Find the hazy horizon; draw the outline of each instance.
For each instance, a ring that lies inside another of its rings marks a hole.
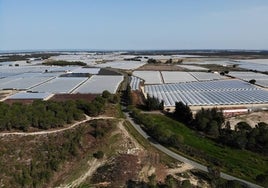
[[[100,0],[94,0],[90,1],[80,0],[74,1],[68,0],[64,1],[55,1],[49,0],[45,1],[23,0],[25,1],[13,0],[0,0],[0,51],[27,51],[58,50],[80,50],[113,51],[136,50],[208,50],[212,49],[219,50],[268,50],[268,3],[261,0],[252,1],[248,0],[244,0],[230,1],[232,0],[219,1],[205,0],[201,2],[197,2],[193,0],[185,1],[181,1],[171,0],[167,2],[156,0],[143,1],[139,0],[133,1],[114,0],[116,1]]]

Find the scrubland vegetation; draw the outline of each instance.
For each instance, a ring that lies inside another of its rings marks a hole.
[[[91,116],[96,116],[103,112],[104,112],[104,108],[107,102],[117,103],[118,99],[116,95],[111,95],[108,91],[104,91],[102,95],[97,97],[91,102],[80,100],[75,101],[71,100],[62,102],[44,101],[35,101],[31,104],[27,104],[15,103],[10,105],[4,103],[0,103],[0,130],[3,131],[18,130],[27,131],[31,128],[46,129],[61,127],[74,121],[80,120],[84,118],[84,114]]]
[[[137,122],[138,123],[142,124],[143,129],[154,139],[175,151],[187,156],[204,164],[216,166],[224,171],[247,180],[260,183],[266,186],[267,182],[267,160],[268,160],[267,156],[264,152],[267,145],[266,139],[268,127],[262,123],[255,128],[249,130],[247,126],[239,124],[236,130],[222,129],[222,124],[224,120],[222,113],[216,109],[208,110],[203,110],[196,114],[196,118],[194,119],[188,107],[181,104],[177,104],[175,113],[170,115],[169,117],[163,115],[149,114],[142,114],[138,109],[132,109],[132,115]],[[246,145],[251,143],[254,138],[255,142],[255,149],[250,152]],[[230,144],[224,143],[229,141],[233,144],[239,144],[243,143],[245,147],[241,148]],[[257,149],[259,145],[259,154],[255,153]],[[226,132],[226,131],[233,132],[230,134]],[[243,139],[239,136],[244,135]],[[244,142],[240,142],[241,139]],[[235,139],[231,141],[230,139]]]

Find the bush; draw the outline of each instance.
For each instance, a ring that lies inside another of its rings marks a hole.
[[[102,159],[104,157],[104,153],[101,151],[97,151],[97,152],[93,154],[93,158],[94,157],[97,159]]]
[[[251,79],[250,81],[249,79],[249,83],[254,84],[256,83],[256,80],[255,79]]]
[[[183,180],[182,183],[181,187],[184,188],[191,188],[192,186],[189,180]]]
[[[146,106],[147,110],[151,111],[152,110],[162,110],[163,108],[163,100],[161,103],[157,98],[153,97],[155,96],[151,97],[148,95],[147,94]]]
[[[193,120],[193,118],[191,110],[190,110],[189,106],[188,106],[181,102],[176,102],[175,107],[175,112],[173,114],[175,118],[183,123],[185,123],[187,125],[191,124]]]

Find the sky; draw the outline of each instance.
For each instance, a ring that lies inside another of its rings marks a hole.
[[[0,50],[31,50],[76,49],[99,50],[130,50],[201,49],[263,49],[268,50],[268,0],[0,0]]]

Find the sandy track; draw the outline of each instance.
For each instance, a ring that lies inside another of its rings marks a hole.
[[[72,188],[77,187],[82,183],[89,177],[92,176],[93,173],[102,165],[107,161],[105,160],[101,160],[95,159],[91,161],[88,161],[88,163],[89,169],[81,176],[80,177],[69,184],[67,185],[61,185],[57,188]]]
[[[93,159],[95,160],[89,160],[87,164],[88,164],[89,167],[88,170],[75,180],[72,182],[66,185],[60,185],[59,188],[72,188],[77,187],[81,184],[86,181],[87,178],[91,177],[96,170],[102,165],[106,163],[108,159],[105,158],[101,160]],[[126,129],[123,124],[124,120],[120,120],[117,125],[118,129],[113,133],[111,134],[115,134],[119,133],[123,135],[124,140],[130,139],[132,143],[134,146],[135,151],[141,150],[142,148],[136,140],[130,135]],[[111,117],[105,117],[106,119]]]

